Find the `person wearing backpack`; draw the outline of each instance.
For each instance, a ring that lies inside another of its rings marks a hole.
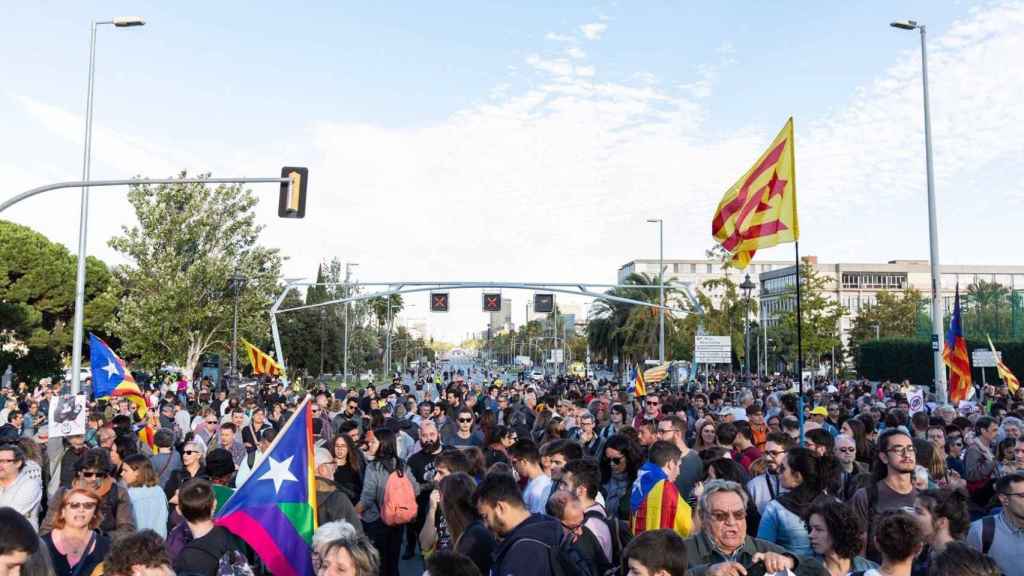
[[[586,563],[558,520],[544,514],[531,513],[526,507],[520,490],[513,476],[503,473],[487,474],[474,492],[474,499],[477,509],[489,530],[501,540],[494,553],[491,574],[503,576],[526,576],[543,575],[566,576],[592,576]]]
[[[562,478],[564,489],[575,495],[584,507],[584,526],[585,534],[581,539],[594,539],[599,544],[607,564],[613,568],[619,568],[622,563],[622,551],[632,538],[632,534],[626,522],[613,516],[609,517],[605,508],[595,500],[599,494],[600,478],[600,468],[596,461],[589,459],[570,460],[563,469]]]
[[[398,568],[401,544],[402,526],[415,520],[418,509],[416,497],[420,487],[407,463],[398,457],[396,433],[389,428],[380,426],[367,436],[367,456],[370,461],[366,469],[362,493],[356,509],[362,520],[365,532],[380,553],[381,561],[381,576],[399,576]]]
[[[178,508],[183,516],[193,537],[174,558],[174,571],[180,575],[217,576],[223,558],[230,564],[238,563],[236,552],[241,555],[245,562],[250,562],[253,558],[252,552],[244,542],[225,528],[214,524],[213,517],[216,501],[212,485],[208,480],[194,479],[186,482],[178,491]]]

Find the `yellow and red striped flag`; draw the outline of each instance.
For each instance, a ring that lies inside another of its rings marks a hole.
[[[284,372],[282,366],[271,356],[242,338],[242,342],[246,349],[254,374],[264,374],[272,376],[280,375]]]
[[[693,532],[692,511],[690,506],[680,494],[674,483],[669,481],[664,471],[655,463],[648,461],[640,469],[631,489],[630,502],[631,510],[630,527],[633,534],[637,535],[645,531],[663,529],[670,529],[684,537],[688,536]]]
[[[998,355],[990,337],[987,336],[988,340],[993,356],[996,360],[996,364],[998,375],[1004,382],[1006,384],[1011,395],[1015,395],[1020,387],[1020,381],[1005,364]]]
[[[750,170],[745,173],[726,193],[716,210],[712,224],[712,236],[731,256],[729,265],[742,270],[747,266],[757,250],[782,243],[798,241],[799,235],[796,194],[793,123],[790,117],[784,127]]]

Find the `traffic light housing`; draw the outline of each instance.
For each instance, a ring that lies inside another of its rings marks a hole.
[[[554,309],[554,295],[549,293],[539,293],[534,295],[534,313],[551,313]]]
[[[288,182],[282,182],[280,186],[278,215],[282,218],[304,218],[305,213],[308,178],[308,169],[304,167],[292,167],[286,166],[281,169],[281,178],[288,178]]]
[[[449,312],[449,294],[446,292],[430,293],[430,308],[431,312]]]
[[[483,293],[483,312],[501,312],[501,293]]]

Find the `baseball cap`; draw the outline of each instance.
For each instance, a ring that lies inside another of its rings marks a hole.
[[[817,406],[810,411],[810,414],[815,415],[828,416],[828,411],[826,407],[822,406]]]

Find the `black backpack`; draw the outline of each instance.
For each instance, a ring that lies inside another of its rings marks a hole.
[[[585,513],[584,518],[585,522],[592,518],[598,518],[602,520],[608,528],[611,537],[612,551],[612,558],[606,559],[610,562],[612,573],[618,574],[622,563],[622,552],[632,539],[633,535],[627,523],[619,518],[614,517],[610,517],[597,510],[591,510]]]
[[[531,538],[524,538],[519,540],[532,542],[545,547],[547,551],[548,560],[552,576],[599,576],[592,573],[588,562],[573,543],[570,535],[564,535],[558,546],[553,546]]]

